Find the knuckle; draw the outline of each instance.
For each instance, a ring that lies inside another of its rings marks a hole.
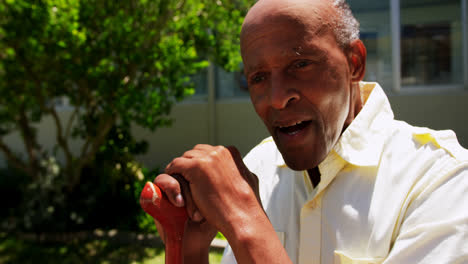
[[[215,149],[216,151],[221,153],[227,151],[227,148],[225,146],[219,145],[215,147]]]
[[[177,181],[172,177],[170,175],[164,174],[160,174],[162,175],[157,176],[154,182],[157,186],[161,188],[166,192],[175,192],[179,189],[179,185]]]
[[[199,149],[204,147],[206,145],[204,144],[197,144],[192,148],[195,149]]]
[[[153,182],[154,183],[157,185],[159,185],[165,182],[165,180],[166,174],[161,174],[157,176],[156,177]]]
[[[201,167],[209,166],[214,163],[214,160],[212,155],[210,154],[211,155],[206,155],[206,156],[200,159],[198,165]]]
[[[166,166],[166,172],[171,170],[173,168],[179,166],[179,163],[180,165],[182,161],[182,157],[178,157],[174,159]]]
[[[185,151],[182,156],[185,157],[191,156],[193,152],[192,150],[187,150],[189,151]]]
[[[174,158],[172,162],[169,164],[175,165],[179,164],[183,159],[182,157],[176,157],[178,158]]]
[[[248,187],[246,187],[238,189],[238,194],[240,199],[243,200],[248,200],[252,198],[252,196],[256,196],[253,193],[253,191],[250,186]]]
[[[218,157],[224,155],[227,150],[224,146],[217,146],[213,147],[209,154],[212,157]]]
[[[170,177],[171,178],[173,179],[168,179],[167,182],[166,188],[171,191],[177,191],[179,188],[179,183],[174,178]]]

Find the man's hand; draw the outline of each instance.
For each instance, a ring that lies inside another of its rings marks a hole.
[[[199,214],[224,234],[228,236],[236,224],[241,220],[259,214],[264,214],[258,196],[258,179],[246,168],[238,151],[233,147],[228,147],[204,145],[197,145],[191,150],[185,152],[183,156],[175,159],[166,167],[166,173],[173,175],[177,174],[182,176],[188,181],[190,188],[190,194],[186,196],[187,207],[189,215],[194,220],[199,220]]]
[[[186,152],[182,156],[175,159],[166,167],[166,174],[162,174],[157,177],[155,182],[168,196],[175,205],[186,206],[189,217],[195,222],[202,221],[192,234],[193,240],[187,237],[187,247],[194,247],[188,243],[206,243],[209,237],[207,232],[202,231],[202,225],[210,224],[209,230],[220,230],[226,237],[230,244],[239,263],[291,263],[260,203],[257,177],[247,169],[238,151],[233,147],[228,147],[204,145],[198,145]],[[188,182],[189,188],[182,186],[182,191],[177,181],[168,175],[181,175]],[[203,253],[203,247],[198,249]]]

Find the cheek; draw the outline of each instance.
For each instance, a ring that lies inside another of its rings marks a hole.
[[[264,94],[256,92],[257,91],[249,91],[252,104],[253,105],[256,112],[262,120],[265,120],[267,108],[265,97],[266,97]]]
[[[347,64],[341,64],[334,67],[330,67],[330,79],[329,94],[327,102],[328,108],[328,113],[330,113],[329,120],[330,123],[334,124],[332,129],[336,130],[333,134],[337,135],[341,134],[342,129],[349,113],[350,93],[350,89],[348,81],[349,79],[347,68],[343,65]]]
[[[328,147],[333,145],[340,136],[349,112],[349,88],[346,83],[344,78],[339,78],[335,79],[329,78],[326,82],[321,82],[321,86],[316,88],[316,93],[310,93],[308,97],[311,102],[316,105],[321,115],[323,127],[324,139]]]
[[[346,120],[349,113],[349,93],[342,90],[343,92],[336,93],[333,97],[330,97],[326,108],[328,109],[327,113],[328,113],[326,122],[328,125],[326,128],[328,138],[330,142],[334,144],[341,134]],[[342,87],[342,89],[347,89],[346,87]]]

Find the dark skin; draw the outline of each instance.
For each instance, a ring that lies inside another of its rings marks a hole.
[[[330,27],[332,17],[336,17],[336,10],[326,1],[317,0],[263,1],[258,2],[249,12],[244,22],[241,37],[241,49],[251,100],[257,113],[271,134],[286,163],[291,169],[308,171],[315,186],[321,178],[317,167],[337,142],[341,134],[354,119],[362,107],[362,103],[358,83],[364,76],[366,55],[364,46],[360,40],[353,41],[345,48],[339,45]],[[184,249],[187,263],[208,263],[208,253],[209,245],[217,230],[221,231],[227,238],[239,263],[291,263],[259,201],[257,177],[246,168],[238,151],[232,147],[198,145],[170,163],[165,172],[156,178],[155,182],[177,207],[185,204],[192,221],[187,229]],[[184,188],[184,202],[180,197],[181,190],[177,181],[170,176],[179,173],[189,182],[189,188]]]

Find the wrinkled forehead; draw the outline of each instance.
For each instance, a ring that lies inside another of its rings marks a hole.
[[[254,34],[267,34],[276,28],[280,27],[284,28],[289,26],[301,31],[308,35],[314,35],[331,27],[331,21],[330,16],[334,14],[334,10],[328,0],[260,0],[250,9],[243,23],[241,34],[241,45],[245,45],[246,39],[248,39]]]

